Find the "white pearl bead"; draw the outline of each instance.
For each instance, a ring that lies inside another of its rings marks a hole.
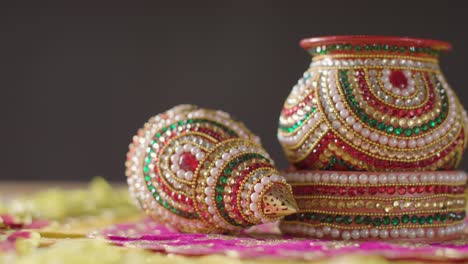
[[[384,239],[388,237],[388,230],[384,229],[383,229],[379,231],[379,234],[380,238]]]
[[[424,229],[420,228],[419,227],[416,231],[416,236],[419,237],[424,237],[425,233]]]
[[[353,130],[357,132],[360,132],[362,129],[362,125],[360,123],[356,122],[353,124]]]
[[[358,239],[360,238],[360,234],[359,230],[353,230],[351,233],[351,237],[354,239]]]
[[[372,184],[377,184],[378,182],[378,177],[375,175],[370,175],[369,178],[369,183]]]
[[[389,146],[392,147],[396,147],[398,144],[398,140],[394,138],[391,138],[388,143]]]
[[[320,230],[316,230],[316,237],[321,238],[324,236],[323,231],[319,229]]]
[[[257,205],[255,203],[251,203],[249,206],[250,210],[255,212],[256,210],[257,212]]]
[[[399,230],[397,229],[392,229],[390,232],[390,236],[393,238],[398,238],[399,236]]]
[[[363,174],[359,175],[359,183],[364,184],[366,184],[368,180],[368,176],[366,174]]]
[[[273,183],[274,182],[280,181],[281,178],[277,175],[276,174],[271,176],[270,175],[270,179]]]
[[[403,174],[399,174],[401,175],[398,175],[398,181],[401,183],[406,183],[408,182],[407,175]]]
[[[411,183],[417,183],[419,181],[417,176],[415,175],[410,175],[409,180]]]
[[[388,182],[391,183],[396,183],[397,178],[395,174],[389,174],[387,177]]]
[[[357,175],[353,174],[352,174],[350,175],[349,175],[348,179],[349,183],[353,184],[357,183],[358,179]]]
[[[426,235],[429,239],[430,238],[434,237],[434,233],[435,233],[433,229],[429,229],[426,231]]]
[[[375,141],[375,142],[379,140],[379,136],[376,132],[372,132],[370,135],[370,139],[373,141]]]
[[[367,128],[363,128],[361,131],[361,135],[366,138],[368,138],[370,134],[370,132]]]
[[[223,153],[222,155],[222,159],[227,160],[228,160],[232,157],[231,156],[229,153]]]
[[[406,140],[399,140],[398,143],[398,147],[401,148],[406,148],[407,144]]]
[[[362,229],[360,232],[360,237],[364,238],[368,238],[369,234],[369,230],[367,229]]]
[[[214,177],[208,177],[206,181],[208,182],[206,183],[210,186],[213,186],[215,182],[215,181]]]
[[[191,180],[193,177],[193,172],[189,171],[185,172],[184,176],[186,180]]]
[[[259,183],[255,184],[254,188],[255,192],[260,193],[263,189],[264,185],[262,183]]]
[[[340,231],[337,229],[332,229],[331,232],[331,237],[334,238],[338,238],[340,235]]]
[[[408,233],[408,230],[405,228],[403,228],[399,230],[399,236],[404,238],[407,237]]]
[[[410,229],[409,231],[408,229],[408,237],[412,239],[416,237],[416,231],[414,229]]]
[[[216,177],[218,175],[219,171],[219,170],[215,168],[211,168],[213,169],[210,169],[210,174],[211,176]]]
[[[417,144],[416,140],[412,139],[411,138],[408,142],[408,147],[411,148],[415,148]]]
[[[250,197],[253,202],[257,202],[259,197],[258,193],[255,193],[255,192],[251,194],[251,197]]]
[[[348,181],[348,176],[346,175],[341,175],[339,178],[340,183],[342,184],[346,184]]]
[[[342,237],[344,240],[348,240],[352,237],[351,236],[349,232],[350,231],[343,231],[342,233]]]
[[[326,227],[322,227],[324,228],[322,229],[324,234],[330,234],[331,230],[331,228],[327,226],[324,226]]]
[[[219,168],[223,166],[224,165],[224,161],[221,159],[219,159],[215,161],[215,166]]]
[[[370,231],[370,236],[373,237],[377,237],[379,234],[379,230],[374,228],[373,227]]]
[[[379,143],[383,145],[387,145],[388,141],[388,137],[386,136],[381,136],[379,140]]]
[[[268,185],[271,181],[270,178],[266,177],[265,177],[261,179],[261,183],[264,185]]]
[[[322,182],[326,183],[329,182],[329,178],[330,178],[329,174],[323,174],[322,177]]]
[[[379,176],[379,182],[382,184],[386,184],[387,182],[387,175],[383,174]]]
[[[437,234],[438,232],[438,236],[440,237],[444,237],[446,233],[445,230],[445,228],[439,228]]]
[[[198,161],[202,160],[205,156],[206,155],[202,152],[197,152],[195,156]]]
[[[314,227],[310,227],[309,229],[308,227],[307,234],[310,236],[314,236],[316,232],[316,229]]]
[[[426,142],[425,142],[424,138],[419,138],[417,141],[417,145],[418,147],[422,147],[425,146]]]
[[[330,175],[330,181],[334,183],[338,182],[338,181],[340,177],[338,173],[334,173]]]

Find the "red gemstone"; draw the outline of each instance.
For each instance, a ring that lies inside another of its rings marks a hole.
[[[411,194],[414,194],[416,191],[416,187],[414,186],[412,186],[408,188],[408,192]]]
[[[346,193],[346,188],[344,187],[339,187],[339,188],[338,192],[342,195],[345,195]]]
[[[369,193],[369,194],[373,195],[377,194],[377,188],[375,187],[369,187],[368,191]]]
[[[387,193],[391,195],[395,193],[396,189],[394,186],[389,186],[387,189]]]
[[[358,194],[363,195],[365,194],[365,188],[363,187],[358,187],[357,190]]]
[[[379,193],[384,193],[386,189],[385,186],[379,186],[378,189]]]
[[[408,81],[406,77],[402,71],[398,70],[392,70],[390,74],[389,79],[391,83],[393,86],[398,88],[403,89],[407,87]]]
[[[406,192],[406,188],[402,186],[400,188],[399,186],[398,192],[400,195],[404,195]]]
[[[348,190],[348,195],[351,196],[355,196],[357,195],[357,191],[356,188],[352,187],[351,186]]]
[[[194,155],[188,152],[185,152],[180,155],[179,164],[179,168],[185,171],[190,171],[194,172],[196,169],[198,165],[198,161]]]
[[[417,191],[418,193],[422,193],[424,190],[424,186],[417,186],[416,192]]]

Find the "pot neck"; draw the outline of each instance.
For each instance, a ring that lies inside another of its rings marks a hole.
[[[437,60],[443,51],[447,51],[451,49],[451,45],[445,42],[434,40],[399,37],[373,36],[331,36],[327,37],[310,38],[302,40],[300,44],[306,50],[314,57],[318,57],[330,55],[331,56],[336,55],[341,57],[345,56],[356,57],[406,57],[423,58],[433,60]]]

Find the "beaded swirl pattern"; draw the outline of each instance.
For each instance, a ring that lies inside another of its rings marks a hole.
[[[374,54],[328,54],[314,56],[309,68],[295,86],[285,103],[279,119],[278,138],[290,163],[299,169],[342,170],[389,171],[449,170],[455,168],[460,161],[466,144],[466,130],[467,116],[458,99],[443,77],[436,58],[406,55]]]
[[[138,205],[158,222],[166,223],[184,232],[215,232],[232,231],[263,222],[270,221],[294,211],[295,207],[290,187],[273,166],[273,162],[263,148],[259,146],[259,140],[242,124],[233,120],[224,112],[197,108],[193,106],[186,105],[176,107],[162,114],[152,117],[135,136],[127,154],[126,171],[131,194]]]

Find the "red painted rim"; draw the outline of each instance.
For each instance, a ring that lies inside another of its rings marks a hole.
[[[417,38],[403,37],[382,36],[362,35],[345,35],[341,36],[330,36],[307,38],[301,40],[300,45],[302,48],[307,49],[321,45],[336,44],[341,44],[345,43],[350,44],[385,44],[402,46],[406,46],[429,47],[435,50],[444,51],[449,51],[452,47],[450,43],[438,40]]]

